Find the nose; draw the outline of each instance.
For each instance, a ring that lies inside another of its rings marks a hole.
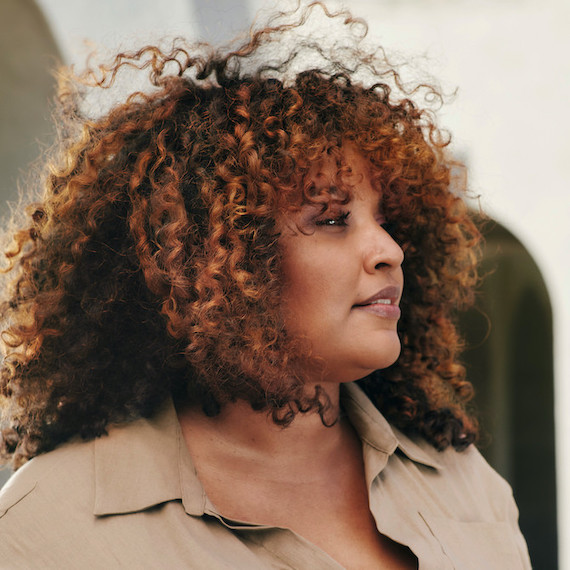
[[[403,263],[404,255],[403,251],[390,234],[381,226],[376,223],[367,236],[364,255],[364,267],[366,271],[371,274],[382,268],[394,268],[399,267]]]

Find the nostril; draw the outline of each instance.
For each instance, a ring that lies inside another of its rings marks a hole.
[[[388,267],[391,265],[388,263],[384,262],[380,262],[375,265],[375,269],[380,269],[384,267]]]

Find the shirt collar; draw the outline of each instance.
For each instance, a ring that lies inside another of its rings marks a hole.
[[[109,430],[109,435],[97,439],[94,446],[95,464],[95,492],[94,515],[119,514],[140,511],[168,501],[181,500],[188,514],[203,515],[207,500],[182,436],[176,412],[172,400],[168,399],[151,419],[142,418],[128,424],[115,426]]]
[[[109,434],[94,441],[95,477],[95,491],[94,514],[99,516],[137,512],[165,502],[179,500],[189,515],[201,516],[206,513],[216,516],[215,510],[206,496],[183,438],[175,409],[172,400],[168,399],[151,419],[145,418],[110,428]],[[416,442],[392,427],[367,397],[358,385],[351,383],[341,386],[341,399],[343,407],[364,445],[364,459],[368,483],[383,469],[390,455],[399,449],[411,460],[439,470],[440,466],[434,456],[436,451],[426,443]]]
[[[434,456],[438,452],[424,440],[415,440],[407,436],[392,426],[388,422],[357,384],[353,382],[341,385],[341,403],[350,421],[363,443],[388,456],[394,453],[398,449],[413,461],[435,469],[442,469],[441,465]]]

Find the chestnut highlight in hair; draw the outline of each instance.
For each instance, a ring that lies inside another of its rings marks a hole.
[[[345,13],[331,14],[318,3],[330,21],[341,21],[352,34],[352,45],[333,45],[329,50],[301,37],[281,60],[274,53],[287,51],[285,41],[316,10],[314,5],[251,33],[247,43],[222,55],[205,45],[188,46],[179,40],[168,53],[150,45],[135,53],[120,53],[111,64],[80,76],[60,76],[61,141],[45,169],[43,197],[30,207],[4,252],[7,260],[1,308],[5,357],[0,380],[2,404],[2,454],[17,466],[75,436],[87,439],[104,435],[107,425],[150,416],[168,396],[200,403],[207,414],[215,415],[225,403],[241,399],[272,414],[274,421],[286,426],[297,413],[324,412],[326,404],[323,394],[304,395],[300,364],[312,358],[308,341],[288,336],[280,311],[280,247],[276,219],[308,198],[303,190],[312,163],[326,152],[338,152],[344,143],[352,145],[371,163],[372,182],[381,194],[383,212],[405,254],[405,287],[399,331],[403,348],[398,363],[359,382],[385,416],[402,431],[423,436],[439,449],[452,445],[461,450],[476,438],[476,425],[463,406],[473,392],[457,359],[460,342],[451,318],[453,309],[470,304],[476,276],[475,246],[480,237],[456,191],[450,191],[450,162],[443,153],[446,143],[429,112],[419,108],[381,52],[363,49],[364,24]],[[80,109],[88,88],[110,89],[124,68],[147,72],[153,88],[131,95],[100,117],[89,117]],[[319,55],[319,67],[296,69],[305,54]],[[437,95],[435,88],[423,87],[428,95]]]

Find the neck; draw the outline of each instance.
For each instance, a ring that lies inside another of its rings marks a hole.
[[[308,466],[325,463],[334,457],[339,447],[346,443],[347,437],[354,437],[347,423],[341,420],[330,427],[325,426],[318,413],[299,413],[288,427],[284,428],[275,424],[267,413],[254,411],[248,403],[239,401],[225,406],[218,416],[208,417],[198,408],[187,408],[179,410],[179,419],[186,442],[194,459],[199,461],[207,457],[210,464],[219,464],[220,469],[242,469],[246,471],[254,466],[261,467],[273,476],[293,472],[311,477],[307,470]],[[329,385],[324,384],[323,388],[330,400],[331,408],[327,413],[326,421],[338,419],[339,409],[339,384]]]

